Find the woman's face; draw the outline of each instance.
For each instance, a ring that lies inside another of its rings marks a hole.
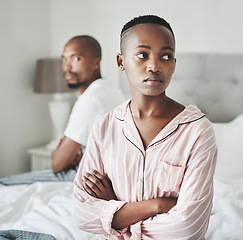
[[[163,26],[155,24],[149,24],[139,24],[128,30],[124,35],[122,41],[122,54],[117,56],[118,66],[120,67],[124,67],[128,78],[132,94],[142,94],[148,96],[158,96],[165,93],[165,89],[168,87],[175,69],[175,65],[176,61],[175,56],[175,45],[173,35],[168,29]]]

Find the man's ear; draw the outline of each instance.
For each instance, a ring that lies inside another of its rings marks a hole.
[[[100,67],[101,58],[96,58],[95,61],[95,69],[99,69]]]
[[[124,67],[123,64],[123,55],[119,53],[117,55],[117,64],[118,66],[122,71],[126,69]]]

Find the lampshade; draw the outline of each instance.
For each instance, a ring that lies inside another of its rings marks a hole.
[[[50,58],[46,59],[41,59],[37,60],[36,67],[35,77],[34,92],[41,93],[53,93],[70,92],[74,90],[68,88],[67,83],[67,82],[64,77],[61,64],[62,62],[61,58]]]
[[[50,149],[55,149],[59,141],[63,137],[63,133],[69,117],[70,111],[70,103],[64,97],[64,92],[70,92],[74,90],[68,88],[67,83],[64,77],[62,70],[61,62],[61,58],[49,58],[47,59],[41,59],[37,60],[36,67],[34,88],[34,92],[39,93],[53,93],[53,100],[49,102],[49,107],[50,115],[53,125],[54,129],[53,133],[55,132],[54,136],[50,143],[45,146]]]

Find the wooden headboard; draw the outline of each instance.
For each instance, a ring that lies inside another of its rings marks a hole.
[[[207,116],[212,122],[226,122],[231,120],[243,112],[243,55],[231,54],[177,54],[176,70],[171,83],[167,91],[167,95],[185,105],[194,104],[198,106]],[[129,85],[125,74],[121,71],[119,82],[121,88],[126,96],[130,97]]]

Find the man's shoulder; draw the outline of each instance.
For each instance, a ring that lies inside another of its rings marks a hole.
[[[111,81],[107,79],[99,79],[92,83],[92,85],[88,91],[90,91],[86,94],[91,98],[96,100],[100,105],[104,111],[105,112],[107,112],[113,109],[125,101],[125,98],[122,92],[118,86],[117,86]]]
[[[97,79],[90,84],[86,91],[89,92],[87,91],[93,92],[91,91],[101,90],[99,89],[110,87],[111,83],[113,87],[113,85],[112,81],[108,80],[110,79],[104,78],[101,78]]]
[[[101,78],[96,80],[90,85],[88,89],[91,92],[89,93],[96,92],[94,93],[101,92],[106,92],[104,93],[108,92],[108,93],[115,90],[116,91],[121,91],[119,87],[112,81],[106,78]]]

